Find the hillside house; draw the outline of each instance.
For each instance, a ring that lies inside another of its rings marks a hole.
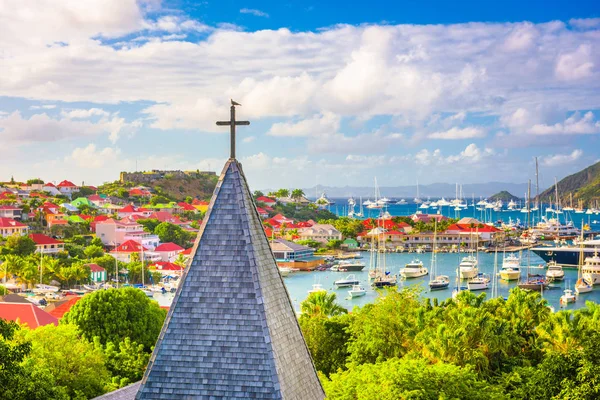
[[[29,227],[26,225],[20,222],[10,218],[0,217],[0,236],[6,237],[14,235],[23,236],[27,234]]]
[[[43,234],[39,234],[30,234],[29,236],[34,242],[36,246],[36,253],[49,254],[55,254],[65,250],[64,243],[49,236]]]

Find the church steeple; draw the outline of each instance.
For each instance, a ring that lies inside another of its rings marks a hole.
[[[315,400],[324,399],[324,393],[299,327],[296,315],[273,256],[240,164],[235,159],[235,146],[221,174],[192,252],[193,256],[185,271],[138,392],[135,399],[221,398],[226,399],[280,399]],[[235,105],[232,104],[232,141],[235,133]]]

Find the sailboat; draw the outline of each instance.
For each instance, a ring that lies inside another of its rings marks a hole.
[[[431,277],[434,279],[430,279],[429,284],[430,291],[446,289],[449,286],[450,280],[449,276],[443,275],[436,276],[437,270],[437,249],[436,245],[437,233],[437,218],[434,224],[434,228],[433,249],[430,270],[431,268]]]
[[[584,258],[583,243],[583,238],[584,226],[582,220],[582,225],[580,241],[580,250],[578,266],[578,279],[575,286],[575,291],[577,295],[584,293],[590,293],[593,289],[593,281],[586,279],[583,275],[583,262]]]
[[[390,286],[397,286],[397,276],[390,273],[387,269],[387,258],[386,254],[387,250],[381,233],[382,229],[379,229],[377,233],[378,242],[375,272],[375,278],[372,284],[373,287],[380,288]],[[379,218],[378,221],[382,221],[382,218]]]
[[[357,217],[362,218],[364,216],[363,207],[362,197],[360,197],[359,204],[359,211],[358,213],[354,213],[354,216]]]
[[[424,202],[420,199],[419,190],[419,183],[417,178],[416,188],[417,194],[416,193],[416,198],[413,200],[415,204],[420,204]]]
[[[531,252],[528,250],[527,273],[526,278],[518,283],[517,286],[522,289],[533,290],[542,290],[548,286],[548,283],[545,276],[534,275],[530,274],[530,270],[531,266],[530,257]],[[527,201],[527,208],[529,208],[531,199],[531,180],[528,184]],[[530,215],[528,212],[528,218],[527,225],[530,226]]]

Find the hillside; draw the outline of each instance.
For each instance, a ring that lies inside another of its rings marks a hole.
[[[558,182],[558,191],[563,205],[569,204],[570,193],[572,193],[574,206],[581,200],[584,207],[590,206],[593,201],[600,200],[600,162],[599,162],[581,171],[566,177]],[[551,201],[555,201],[555,185],[541,193],[540,197],[543,202]]]
[[[497,201],[499,200],[505,203],[512,201],[510,200],[516,201],[520,200],[518,197],[513,195],[507,191],[502,191],[493,195],[488,198],[489,201]]]
[[[99,187],[99,191],[107,194],[118,195],[119,189],[124,189],[128,190],[133,187],[142,186],[149,188],[156,195],[160,195],[175,201],[183,201],[188,196],[195,198],[206,200],[210,199],[216,185],[218,178],[215,174],[201,173],[191,172],[181,173],[181,171],[166,171],[162,173],[143,174],[139,173],[126,174],[127,180],[123,179],[124,173],[121,174],[121,180],[111,183],[107,183]],[[137,179],[138,176],[142,178]]]

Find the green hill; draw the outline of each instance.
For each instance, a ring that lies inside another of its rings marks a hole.
[[[497,193],[487,199],[490,201],[496,201],[500,200],[503,202],[509,202],[512,200],[516,201],[520,200],[518,197],[513,195],[507,191],[502,191],[498,193]]]
[[[99,187],[99,192],[122,197],[123,188],[127,191],[133,187],[142,186],[149,188],[153,195],[159,195],[167,198],[173,201],[184,201],[187,196],[194,198],[207,200],[211,197],[219,177],[214,174],[195,172],[168,171],[164,173],[160,173],[121,173],[121,180],[105,184]]]
[[[600,162],[597,163],[588,167],[581,171],[566,177],[558,182],[558,186],[559,196],[563,205],[568,205],[570,201],[570,194],[573,193],[573,205],[576,206],[581,200],[584,207],[588,207],[596,201],[600,201]],[[543,202],[555,201],[555,185],[541,193],[540,197]]]

